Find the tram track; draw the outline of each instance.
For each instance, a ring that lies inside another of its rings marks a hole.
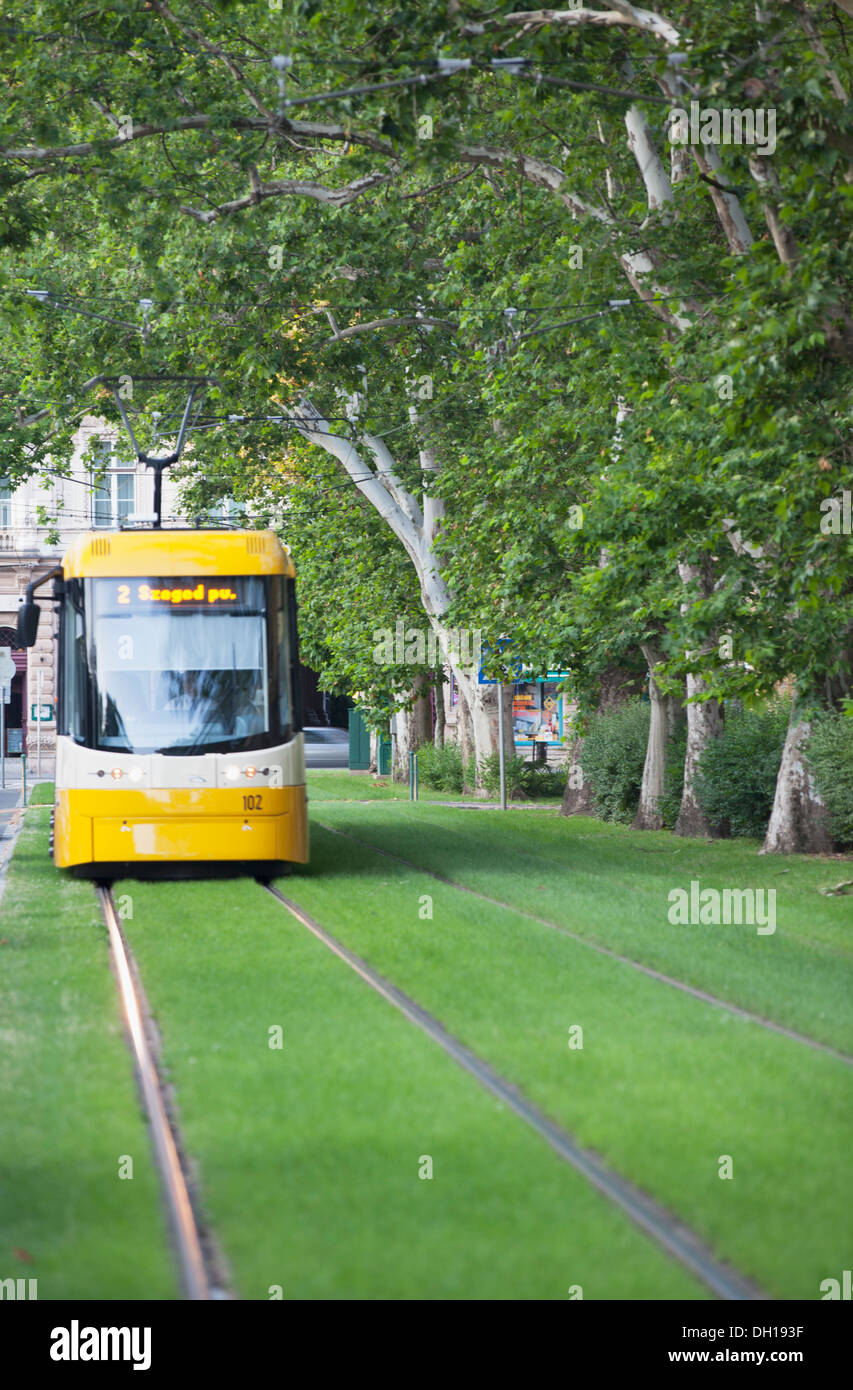
[[[336,835],[470,896],[548,928],[597,953],[630,967],[643,974],[702,1002],[816,1051],[822,1052],[849,1067],[853,1067],[853,1056],[815,1039],[687,983],[581,935],[568,928],[516,905],[489,895],[343,830],[315,819],[313,823],[330,834]]]
[[[298,904],[272,884],[259,879],[259,883],[288,913],[380,996],[447,1053],[462,1068],[541,1137],[566,1162],[577,1171],[673,1259],[677,1261],[719,1300],[731,1301],[767,1300],[769,1296],[736,1270],[719,1260],[692,1230],[643,1191],[609,1169],[595,1154],[585,1149],[486,1062],[451,1033],[435,1017],[372,968],[365,960],[350,950]]]
[[[125,939],[110,888],[97,884],[96,891],[109,937],[110,953],[140,1093],[150,1132],[154,1157],[163,1196],[183,1294],[188,1301],[203,1301],[227,1298],[217,1260],[194,1208],[190,1189],[191,1183],[182,1154],[183,1150],[155,1059],[155,1046],[149,1037],[151,1017],[135,961]]]

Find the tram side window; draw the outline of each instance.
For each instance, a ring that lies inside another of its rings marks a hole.
[[[86,710],[86,657],[83,615],[69,600],[65,602],[63,617],[63,725],[62,731],[80,743],[85,742]]]

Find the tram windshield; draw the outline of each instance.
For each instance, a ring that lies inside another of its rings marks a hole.
[[[93,686],[94,746],[120,751],[189,754],[256,746],[286,736],[289,723],[287,623],[283,600],[284,582],[255,576],[190,578],[96,579],[89,581],[88,662]],[[273,659],[269,671],[268,647]]]

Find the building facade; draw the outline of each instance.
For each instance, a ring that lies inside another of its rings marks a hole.
[[[28,584],[56,568],[68,544],[82,531],[115,528],[132,515],[153,513],[153,471],[118,455],[119,431],[92,417],[85,417],[76,435],[68,478],[52,475],[32,478],[14,489],[0,477],[0,647],[10,647],[15,668],[9,701],[4,705],[4,736],[6,757],[16,758],[25,753],[33,770],[43,776],[53,772],[56,741],[55,723],[57,622],[49,598],[50,586],[42,590],[41,617],[35,646],[27,650],[17,650],[15,635],[18,608]],[[177,488],[165,473],[163,485],[163,519],[181,520],[175,513]]]

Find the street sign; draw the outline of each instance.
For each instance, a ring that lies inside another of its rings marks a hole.
[[[30,723],[42,722],[52,722],[54,718],[53,704],[44,702],[40,704],[36,703],[31,703]]]
[[[483,671],[485,661],[494,649],[490,644],[484,644],[482,649],[480,665],[478,671],[478,685],[498,685],[504,683],[511,683],[522,679],[523,666],[517,661],[511,664],[510,669],[503,682],[485,677]],[[502,638],[495,645],[497,649],[502,651],[510,645],[510,639]]]
[[[11,655],[11,648],[3,645],[0,649],[0,684],[8,684],[11,680],[15,673],[15,665]]]

